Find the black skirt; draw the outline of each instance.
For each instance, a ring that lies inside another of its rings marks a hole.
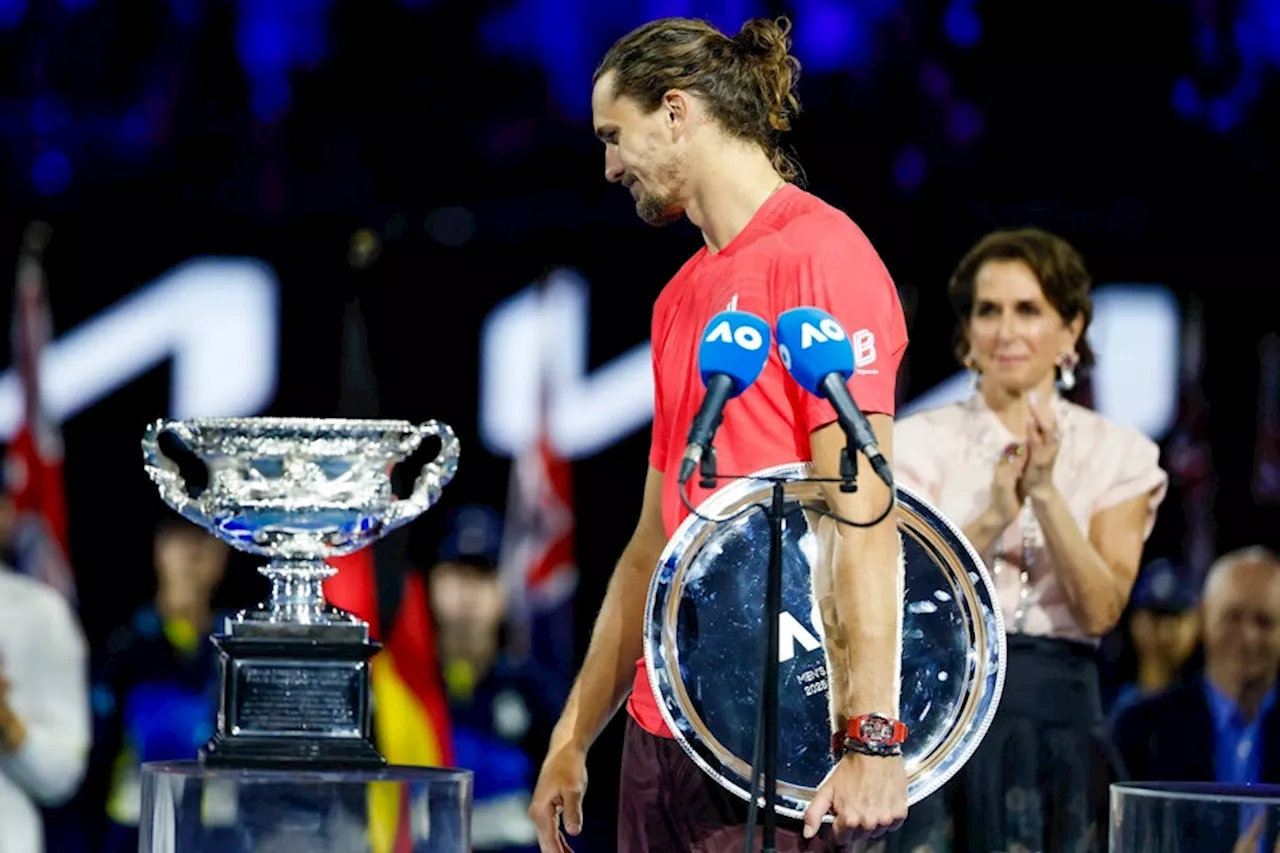
[[[1107,736],[1101,705],[1098,674],[1092,646],[1072,641],[1015,634],[1007,637],[1008,655],[1004,690],[993,724],[970,759],[943,789],[912,807],[904,826],[890,837],[886,849],[906,853],[970,852],[975,853],[1100,853],[1107,849],[1109,785],[1124,778],[1121,763]]]

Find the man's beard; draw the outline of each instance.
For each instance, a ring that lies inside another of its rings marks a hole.
[[[681,162],[678,158],[673,158],[657,169],[657,177],[661,185],[672,188],[664,195],[660,196],[647,192],[642,185],[640,197],[636,201],[637,215],[647,224],[657,227],[665,226],[679,219],[684,214],[684,208],[679,199],[679,189],[683,184]]]
[[[639,217],[646,223],[652,226],[659,227],[667,225],[679,219],[683,212],[679,205],[672,197],[659,197],[643,192],[636,202],[636,210]]]

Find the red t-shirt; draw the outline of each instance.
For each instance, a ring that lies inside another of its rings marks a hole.
[[[907,343],[905,321],[897,291],[885,266],[865,235],[844,213],[791,184],[776,192],[729,245],[714,255],[704,247],[687,262],[663,290],[654,307],[651,341],[655,390],[655,406],[649,463],[664,474],[662,516],[668,538],[688,514],[679,496],[677,479],[689,428],[706,392],[698,372],[697,355],[703,330],[714,314],[731,309],[751,312],[773,326],[779,314],[794,307],[815,306],[832,314],[849,333],[858,366],[848,388],[863,412],[894,414],[897,370]],[[746,391],[728,402],[714,439],[718,471],[746,474],[776,465],[811,459],[810,432],[837,420],[830,403],[806,392],[787,375],[774,343],[761,377]],[[627,712],[649,733],[671,738],[649,684],[645,661],[640,658]],[[696,476],[688,485],[691,504],[696,506],[712,492],[698,487]]]

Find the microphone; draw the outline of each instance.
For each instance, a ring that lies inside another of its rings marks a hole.
[[[770,329],[764,320],[746,311],[725,311],[714,316],[704,331],[698,352],[698,367],[706,392],[702,405],[693,419],[688,436],[688,442],[679,474],[679,483],[682,487],[691,477],[709,446],[713,435],[719,426],[723,409],[727,402],[747,389],[762,372],[769,353]]]
[[[776,333],[781,360],[794,379],[807,391],[830,402],[849,441],[867,457],[879,477],[892,491],[894,487],[892,473],[880,450],[872,427],[851,396],[845,382],[854,374],[855,364],[852,349],[845,331],[831,314],[813,307],[802,307],[786,311],[778,317]]]

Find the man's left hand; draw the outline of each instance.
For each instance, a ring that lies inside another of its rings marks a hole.
[[[884,757],[847,753],[822,783],[804,816],[804,837],[810,838],[816,835],[826,814],[833,813],[835,817],[833,828],[835,838],[839,843],[860,838],[877,837],[900,826],[907,814],[907,780],[902,756]]]

